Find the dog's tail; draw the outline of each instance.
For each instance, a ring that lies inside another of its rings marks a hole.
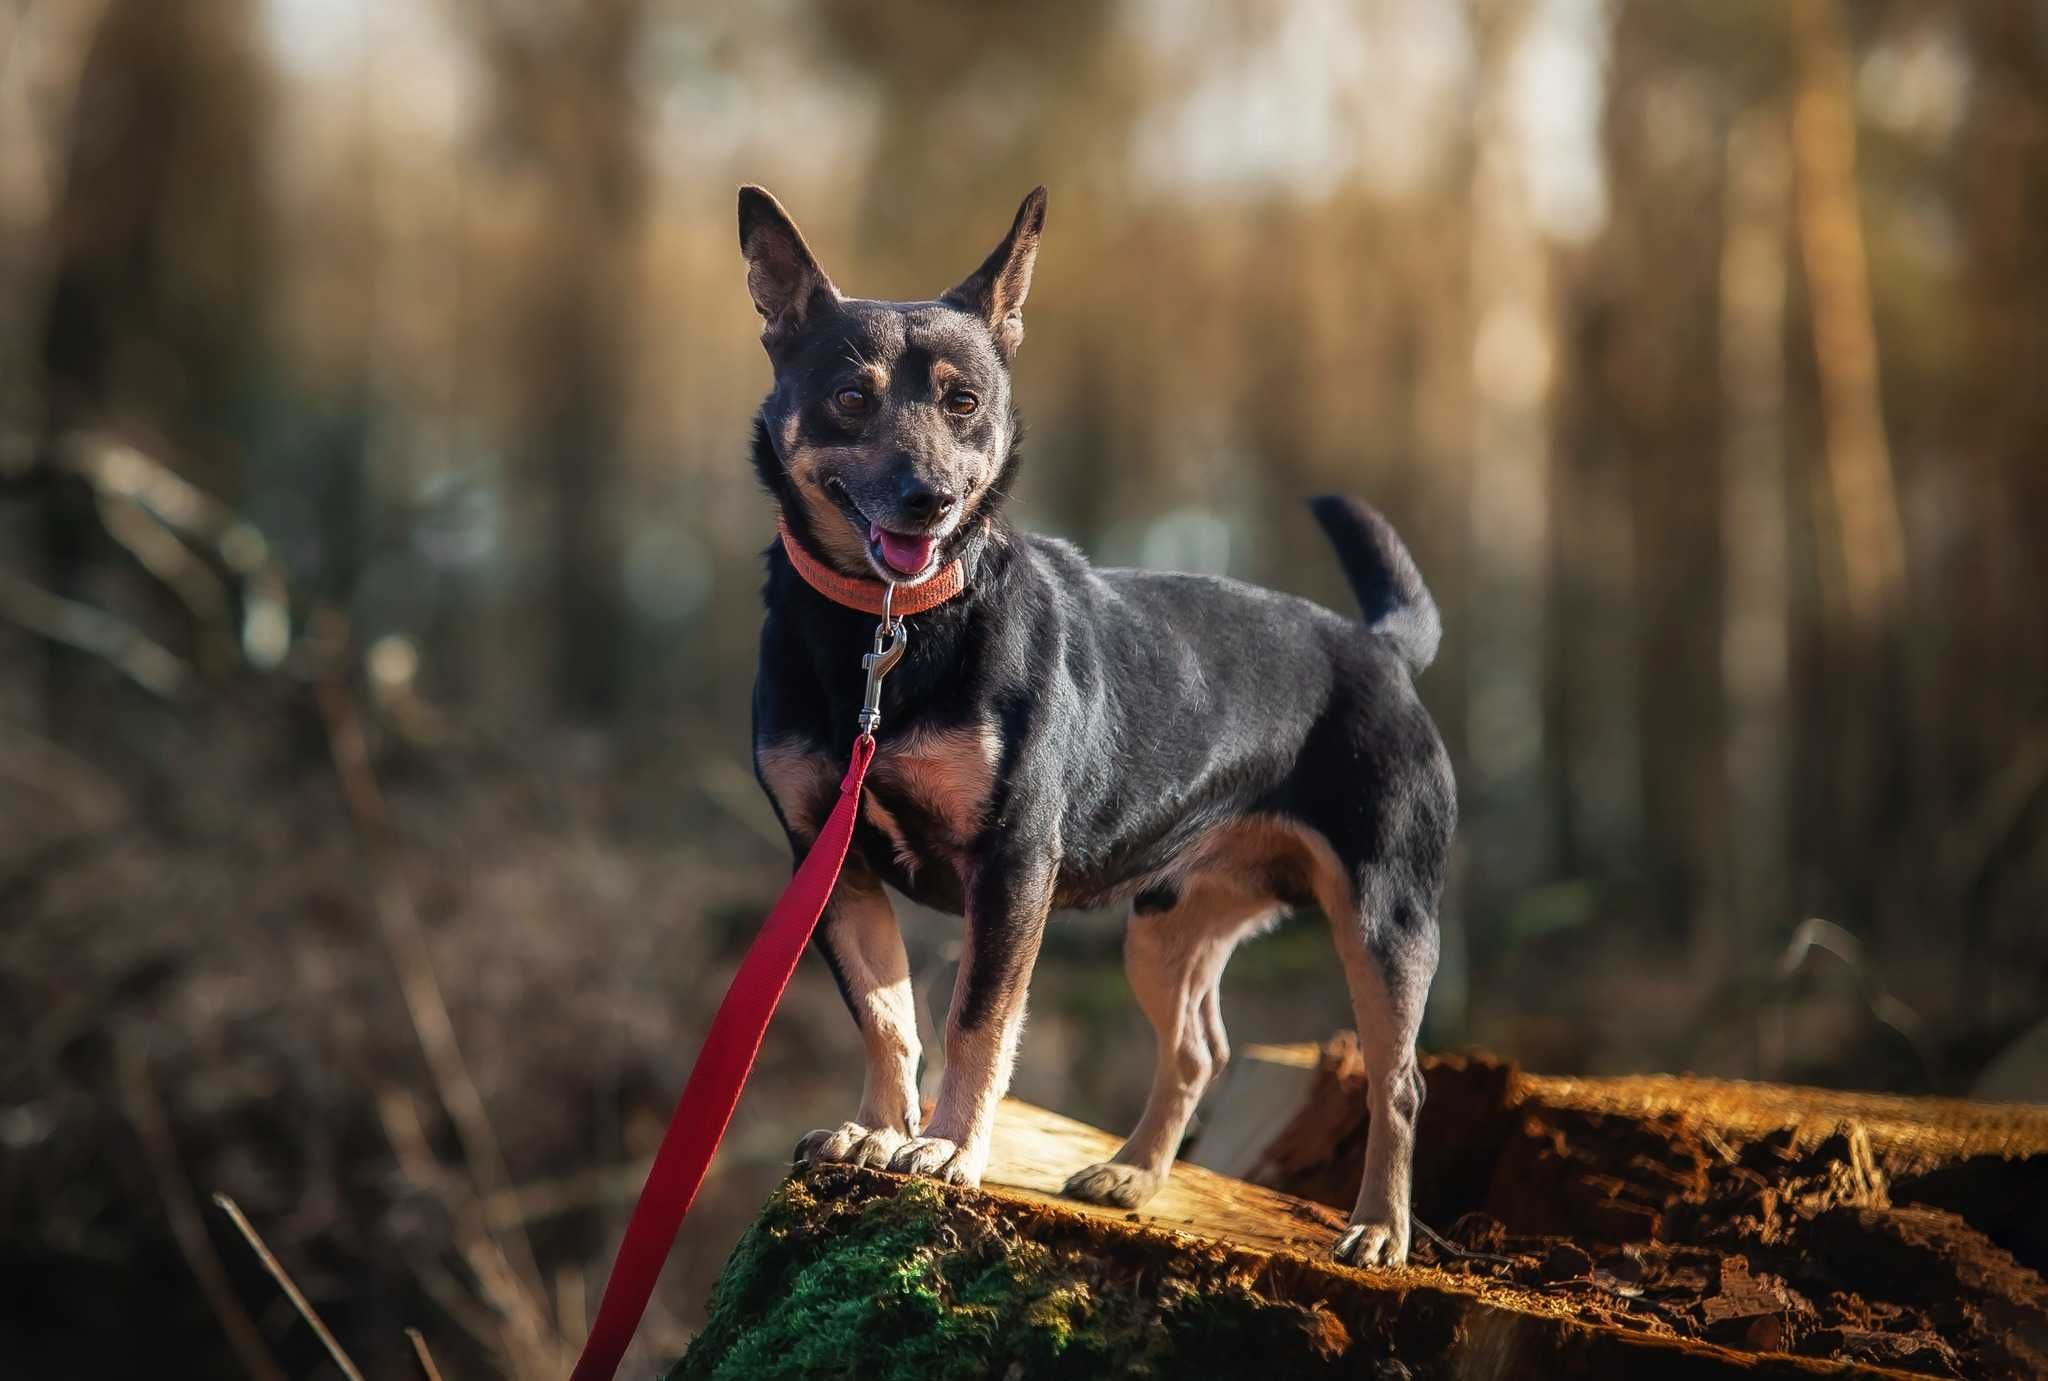
[[[1441,637],[1441,622],[1436,605],[1406,547],[1389,522],[1371,506],[1346,496],[1326,495],[1311,500],[1312,511],[1330,539],[1362,607],[1369,631],[1387,639],[1414,671],[1420,672],[1434,660]]]

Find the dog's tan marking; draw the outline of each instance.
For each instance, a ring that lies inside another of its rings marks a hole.
[[[948,361],[941,359],[934,361],[931,368],[931,385],[934,399],[942,398],[961,377],[958,370]]]
[[[894,860],[909,878],[914,879],[921,861],[911,846],[901,824],[874,793],[868,792],[865,797],[864,811],[869,821],[881,830],[890,843]]]
[[[1196,1105],[1229,1061],[1229,1048],[1221,1017],[1219,985],[1226,962],[1239,942],[1277,919],[1282,908],[1270,898],[1258,895],[1235,875],[1209,874],[1191,878],[1178,903],[1168,913],[1133,911],[1126,932],[1124,954],[1127,977],[1155,1033],[1157,1060],[1152,1088],[1139,1123],[1111,1161],[1083,1168],[1069,1179],[1064,1191],[1076,1198],[1128,1208],[1142,1204],[1166,1181]]]
[[[917,730],[892,743],[884,739],[878,751],[874,769],[878,782],[908,795],[945,830],[942,842],[956,848],[970,845],[985,824],[1001,753],[1000,737],[993,725]]]
[[[872,577],[864,536],[856,531],[846,515],[824,490],[822,469],[828,452],[801,443],[798,418],[794,414],[785,420],[781,430],[779,456],[786,472],[796,487],[810,534],[829,563],[846,575]]]
[[[815,834],[837,786],[839,771],[827,757],[794,738],[785,738],[757,748],[756,757],[759,773],[790,829],[807,838]]]
[[[836,964],[837,974],[860,1030],[866,1054],[866,1075],[860,1107],[851,1121],[810,1133],[798,1143],[797,1158],[885,1166],[908,1137],[915,1135],[920,1123],[916,1079],[920,1051],[915,1001],[906,952],[890,902],[878,883],[862,870],[843,874],[823,921],[819,937]]]
[[[1294,870],[1328,916],[1352,916],[1357,908],[1355,887],[1326,837],[1320,831],[1276,814],[1246,815],[1206,831],[1164,875],[1169,879],[1192,879],[1199,876],[1221,883],[1261,876],[1277,869]]]
[[[812,539],[829,565],[844,575],[873,579],[873,569],[868,559],[866,540],[853,526],[846,515],[825,491],[818,477],[820,452],[807,448],[799,453],[802,469],[794,462],[791,467]]]
[[[1322,833],[1283,816],[1246,816],[1205,833],[1161,878],[1181,885],[1191,900],[1212,887],[1247,892],[1245,881],[1287,870],[1315,898],[1328,920],[1346,976],[1367,1071],[1371,1116],[1364,1170],[1350,1227],[1333,1249],[1338,1260],[1357,1265],[1397,1264],[1407,1258],[1411,1222],[1409,1206],[1416,1117],[1420,1108],[1414,1046],[1435,953],[1417,981],[1396,988],[1390,984],[1391,969],[1370,950],[1367,938],[1374,919],[1364,908],[1355,883]],[[1134,1172],[1095,1166],[1070,1180],[1069,1190],[1083,1197],[1122,1204],[1139,1201],[1163,1180],[1173,1125],[1199,1096],[1187,1074],[1161,1075],[1154,1084],[1163,1118],[1154,1119],[1152,1102],[1127,1148]],[[1202,1020],[1221,1032],[1220,1017],[1205,1005]]]
[[[1285,908],[1273,894],[1276,878],[1291,884],[1279,890],[1312,894],[1332,917],[1350,917],[1354,887],[1323,833],[1276,814],[1243,816],[1206,831],[1152,882],[1170,882],[1180,895],[1170,911],[1132,913],[1125,938],[1125,973],[1155,1033],[1157,1059],[1152,1088],[1139,1122],[1112,1160],[1077,1170],[1063,1190],[1072,1197],[1131,1209],[1145,1202],[1167,1181],[1188,1123],[1205,1092],[1228,1062],[1229,1048],[1220,1010],[1220,979],[1237,944],[1276,921]]]
[[[890,1126],[911,1133],[917,1125],[916,1069],[920,1052],[913,990],[901,934],[890,903],[880,887],[871,882],[865,887],[846,888],[834,895],[825,937],[837,960],[867,1046],[868,1063],[867,1080],[857,1120],[870,1127]]]

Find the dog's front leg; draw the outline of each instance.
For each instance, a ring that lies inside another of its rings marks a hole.
[[[882,1167],[918,1129],[917,1067],[920,1054],[912,986],[904,943],[892,907],[877,878],[851,859],[833,892],[816,938],[861,1033],[866,1056],[866,1074],[860,1107],[852,1121],[811,1132],[798,1142],[794,1157],[800,1161],[838,1161]]]
[[[983,860],[969,888],[966,944],[957,975],[946,1032],[946,1060],[931,1121],[924,1135],[910,1140],[894,1155],[892,1170],[929,1175],[957,1184],[978,1185],[987,1163],[995,1108],[1009,1085],[1031,977],[1049,910],[1057,866],[1045,855],[1009,855]]]

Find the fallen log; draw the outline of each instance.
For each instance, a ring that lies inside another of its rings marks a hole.
[[[1185,1162],[1140,1213],[1075,1203],[1056,1196],[1074,1167],[1108,1158],[1117,1139],[1042,1109],[1006,1102],[985,1187],[969,1192],[838,1166],[794,1173],[736,1249],[712,1297],[707,1326],[672,1372],[673,1380],[775,1376],[1002,1377],[1138,1375],[1459,1377],[1652,1375],[1662,1377],[2033,1376],[2048,1353],[2048,1304],[2038,1272],[1957,1209],[1893,1198],[1897,1184],[1935,1185],[1962,1203],[1974,1174],[2018,1170],[2038,1203],[2048,1111],[1934,1106],[1916,1123],[1917,1102],[1688,1081],[1540,1081],[1487,1061],[1433,1062],[1418,1165],[1418,1212],[1448,1231],[1401,1270],[1353,1270],[1327,1258],[1357,1181],[1343,1167],[1363,1138],[1352,1051],[1341,1043],[1265,1056],[1295,1089],[1296,1114],[1268,1146],[1238,1151],[1264,1186]],[[1250,1146],[1232,1109],[1272,1104],[1254,1069],[1211,1110],[1207,1147]]]

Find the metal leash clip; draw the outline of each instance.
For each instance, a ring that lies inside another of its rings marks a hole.
[[[858,725],[861,735],[872,738],[881,721],[879,702],[883,679],[901,659],[907,649],[908,633],[903,621],[892,617],[891,610],[895,585],[891,582],[885,586],[881,623],[876,628],[871,651],[862,657],[862,666],[866,674],[863,704],[858,717]]]

